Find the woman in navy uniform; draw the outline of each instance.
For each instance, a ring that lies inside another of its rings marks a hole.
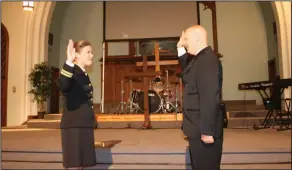
[[[70,39],[67,49],[67,59],[61,71],[59,79],[59,87],[64,96],[64,112],[63,112],[60,126],[61,130],[61,134],[63,157],[63,166],[66,168],[82,169],[82,168],[96,165],[96,159],[94,141],[94,130],[96,123],[95,115],[93,109],[93,88],[90,80],[86,72],[85,67],[91,65],[93,57],[91,45],[88,41],[79,41],[75,43]]]

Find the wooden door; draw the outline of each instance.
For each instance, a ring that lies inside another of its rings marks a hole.
[[[8,74],[8,61],[9,39],[8,32],[5,26],[1,23],[1,127],[5,127],[7,124],[7,92]]]

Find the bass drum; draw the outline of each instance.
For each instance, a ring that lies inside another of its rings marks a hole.
[[[158,93],[153,90],[148,90],[148,95],[149,109],[149,113],[157,113],[161,108],[162,104],[162,100],[160,96],[159,97]],[[141,91],[138,95],[138,105],[140,109],[144,110],[144,92]]]

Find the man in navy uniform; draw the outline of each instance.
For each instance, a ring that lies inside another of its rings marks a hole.
[[[220,94],[221,90],[220,77],[220,62],[218,57],[207,43],[207,32],[202,26],[196,25],[184,30],[177,45],[179,59],[182,69],[182,73],[181,73],[184,86],[183,101],[183,120],[182,129],[189,142],[189,147],[191,158],[191,162],[193,170],[219,170],[222,152],[223,115],[220,109]]]

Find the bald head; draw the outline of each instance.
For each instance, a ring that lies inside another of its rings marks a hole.
[[[186,33],[189,37],[191,39],[198,41],[207,41],[207,32],[204,27],[203,27],[199,25],[196,25],[192,26],[186,29]]]
[[[207,37],[207,32],[205,28],[199,25],[195,25],[186,29],[186,30],[184,34],[186,42],[186,46],[188,50],[189,53],[196,55],[197,51],[208,46]]]

